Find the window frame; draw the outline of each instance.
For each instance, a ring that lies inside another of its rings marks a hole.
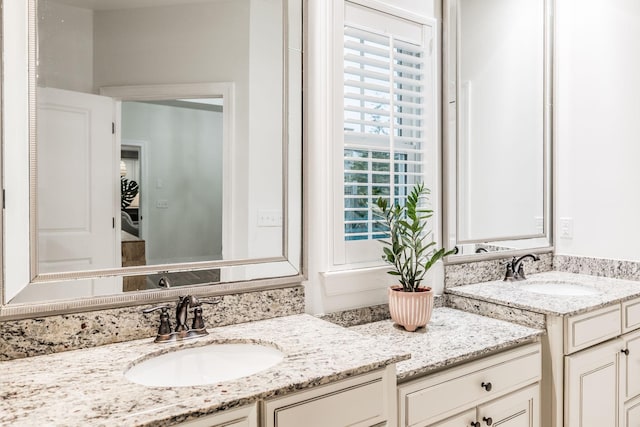
[[[405,15],[400,13],[395,9],[379,8],[376,2],[361,0],[344,1],[342,19],[336,19],[334,30],[334,68],[333,85],[334,97],[333,120],[335,124],[332,134],[332,166],[328,169],[332,175],[332,195],[330,204],[330,238],[329,271],[337,271],[358,268],[375,268],[383,265],[380,243],[375,239],[359,240],[345,240],[344,174],[344,29],[347,22],[349,26],[369,31],[377,29],[372,26],[363,26],[352,22],[353,14],[364,14],[369,17],[375,17],[370,22],[375,23],[382,19],[390,19],[392,24],[379,26],[387,29],[387,33],[397,23],[402,21],[414,26],[420,26],[422,33],[422,44],[424,48],[424,94],[422,118],[424,125],[422,138],[424,142],[422,166],[422,180],[431,191],[430,208],[439,213],[441,204],[440,197],[441,148],[439,141],[439,123],[440,117],[438,105],[440,101],[438,68],[439,64],[436,48],[439,44],[436,19],[409,14]],[[436,214],[432,219],[431,227],[434,232],[434,239],[440,241],[440,216]]]

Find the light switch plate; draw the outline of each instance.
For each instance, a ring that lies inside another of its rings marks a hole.
[[[565,239],[573,239],[573,218],[569,217],[560,217],[559,220],[559,237]]]

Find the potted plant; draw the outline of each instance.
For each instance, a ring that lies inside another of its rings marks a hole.
[[[378,198],[374,207],[375,214],[380,218],[379,222],[385,226],[387,238],[381,241],[384,245],[382,258],[394,268],[387,273],[398,277],[399,285],[390,286],[388,291],[389,299],[389,307],[392,319],[408,331],[412,332],[428,323],[433,309],[433,290],[429,287],[422,287],[421,283],[428,270],[439,260],[446,256],[456,252],[456,248],[446,252],[444,248],[437,249],[426,223],[434,212],[421,206],[430,192],[422,182],[415,185],[407,196],[405,204],[389,204],[388,199]]]

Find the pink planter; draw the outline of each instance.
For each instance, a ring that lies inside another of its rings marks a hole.
[[[430,287],[420,288],[418,292],[403,292],[401,286],[391,286],[388,291],[389,301],[389,308],[392,320],[396,323],[404,327],[407,331],[412,332],[418,328],[426,326],[430,319],[432,314],[434,301],[434,293]]]

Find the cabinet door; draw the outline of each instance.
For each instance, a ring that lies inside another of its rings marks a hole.
[[[540,391],[538,383],[517,391],[478,407],[478,420],[481,426],[506,427],[540,427]]]
[[[624,393],[624,400],[626,401],[640,395],[640,330],[633,333],[627,334],[623,337],[624,341],[621,354],[622,374],[622,378]],[[636,426],[640,426],[639,422]]]
[[[449,418],[445,420],[438,423],[432,425],[431,427],[468,427],[473,426],[475,422],[477,422],[476,412],[476,408],[473,408],[462,413]]]
[[[625,404],[624,411],[624,416],[623,427],[636,427],[640,426],[640,398],[638,398]]]
[[[582,351],[570,356],[565,357],[565,427],[617,427],[619,423],[619,415],[621,388],[619,377],[619,360],[623,344],[621,339],[617,339],[610,342]]]

